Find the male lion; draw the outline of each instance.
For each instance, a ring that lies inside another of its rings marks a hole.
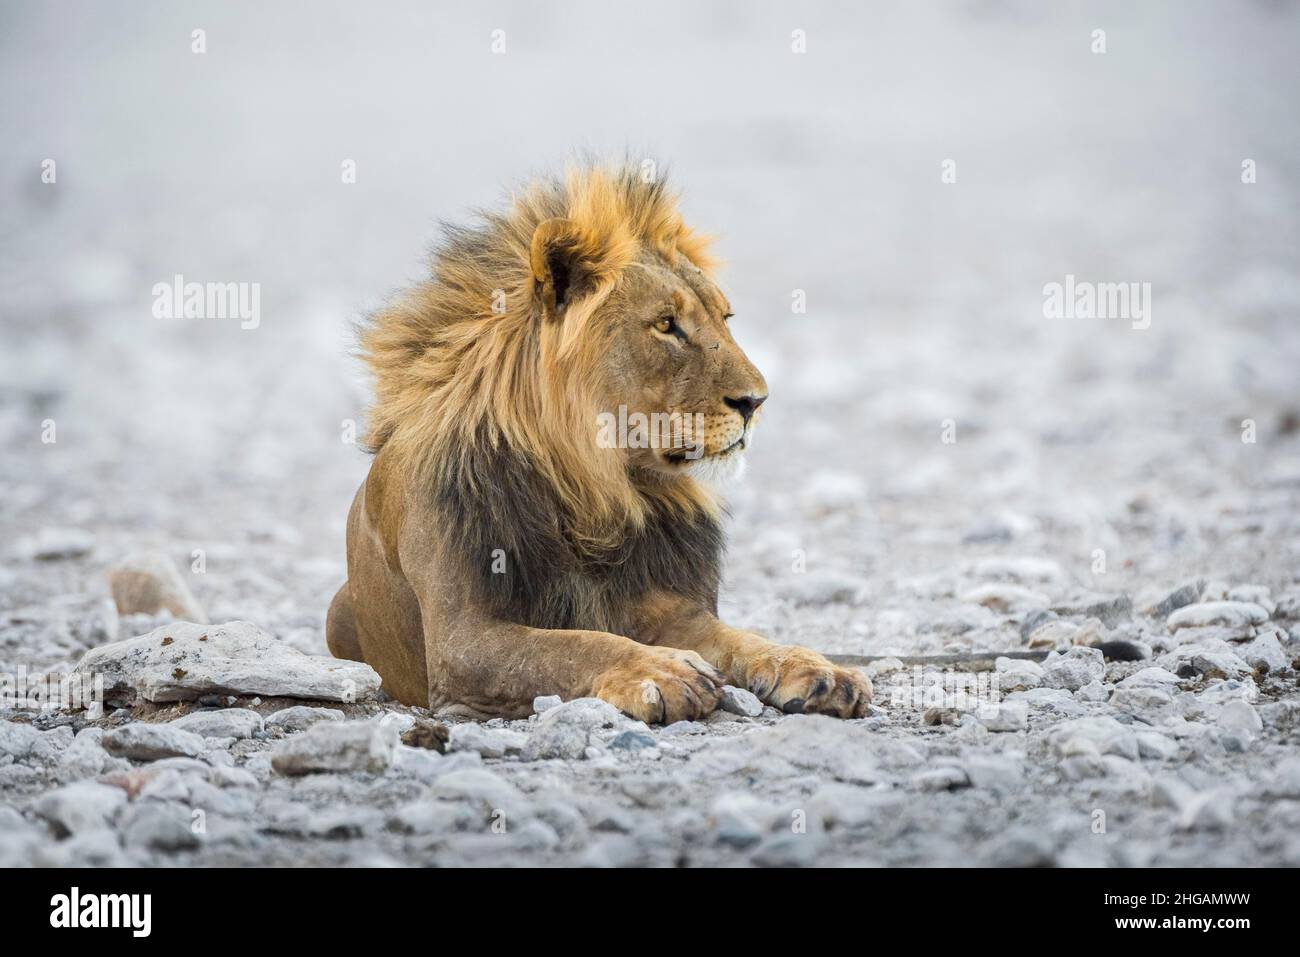
[[[664,723],[702,717],[718,706],[724,682],[742,686],[784,711],[861,717],[872,696],[869,680],[805,648],[779,645],[715,618],[723,539],[715,484],[739,469],[768,388],[731,336],[729,303],[710,278],[706,243],[683,224],[673,196],[635,171],[591,167],[530,185],[504,213],[486,215],[476,228],[449,228],[429,279],[377,314],[362,332],[362,350],[377,383],[367,442],[376,455],[350,510],[347,536],[348,578],[328,609],[327,638],[332,655],[370,663],[395,699],[448,714],[525,716],[537,695],[597,696],[638,719]],[[597,424],[640,414],[673,424],[664,441],[610,441]]]

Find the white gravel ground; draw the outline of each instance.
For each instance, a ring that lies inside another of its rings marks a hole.
[[[100,5],[7,12],[0,32],[0,188],[5,208],[0,243],[0,674],[70,670],[88,649],[167,625],[169,616],[115,615],[107,571],[132,554],[165,553],[212,624],[245,620],[292,650],[323,655],[323,613],[344,572],[343,519],[368,462],[345,438],[364,413],[365,386],[348,356],[348,324],[419,270],[434,221],[492,201],[503,185],[584,145],[607,151],[645,144],[672,160],[691,220],[718,234],[740,337],[773,389],[745,483],[735,490],[723,609],[729,620],[832,653],[920,655],[1124,637],[1148,648],[1150,660],[1105,665],[1079,650],[1040,667],[1003,665],[998,706],[963,714],[926,695],[928,675],[882,668],[875,715],[859,721],[721,713],[704,722],[646,729],[579,701],[521,722],[453,726],[447,756],[396,741],[416,715],[393,705],[243,696],[176,726],[161,725],[196,706],[138,704],[97,714],[0,709],[0,864],[124,864],[1300,864],[1300,375],[1300,134],[1294,122],[1300,13],[1293,5],[1185,3],[1047,8],[1027,3],[810,7],[803,11],[664,3],[612,15],[606,6],[368,9],[289,13],[235,5],[156,9],[132,23]],[[198,281],[260,282],[261,324],[153,318],[151,287],[179,273]],[[1151,282],[1151,321],[1044,318],[1042,287],[1069,274],[1086,281]],[[808,53],[790,53],[790,30],[807,30]],[[193,28],[207,29],[208,53],[189,52]],[[339,183],[340,162],[357,160],[357,183]],[[39,182],[44,158],[57,160],[57,183]],[[489,52],[495,28],[507,30],[507,54]],[[1107,30],[1107,53],[1088,51],[1095,28]],[[957,160],[957,183],[940,182],[945,158]],[[1256,161],[1257,183],[1242,183],[1242,160]]]

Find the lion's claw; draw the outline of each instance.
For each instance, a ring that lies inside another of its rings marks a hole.
[[[765,702],[787,713],[819,713],[845,718],[864,717],[872,699],[873,689],[870,680],[858,671],[834,665],[819,653],[797,646],[773,646],[751,658],[746,664],[746,686]]]
[[[701,718],[715,710],[720,702],[724,676],[694,651],[647,647],[628,661],[602,674],[593,687],[594,694],[635,718],[650,723],[670,723]]]

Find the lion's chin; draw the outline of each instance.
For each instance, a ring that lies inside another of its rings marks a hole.
[[[699,481],[712,486],[722,486],[739,481],[744,475],[746,468],[746,458],[742,447],[724,453],[687,461],[681,467],[681,472]]]

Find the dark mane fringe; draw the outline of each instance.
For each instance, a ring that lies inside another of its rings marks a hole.
[[[718,523],[704,512],[689,516],[663,506],[653,507],[640,527],[630,527],[616,546],[594,554],[576,548],[564,509],[552,489],[523,454],[483,439],[461,455],[441,463],[433,494],[448,533],[449,554],[456,555],[483,604],[496,616],[537,628],[560,629],[582,628],[628,635],[634,624],[627,618],[637,596],[658,588],[697,599],[715,612],[724,540]]]

